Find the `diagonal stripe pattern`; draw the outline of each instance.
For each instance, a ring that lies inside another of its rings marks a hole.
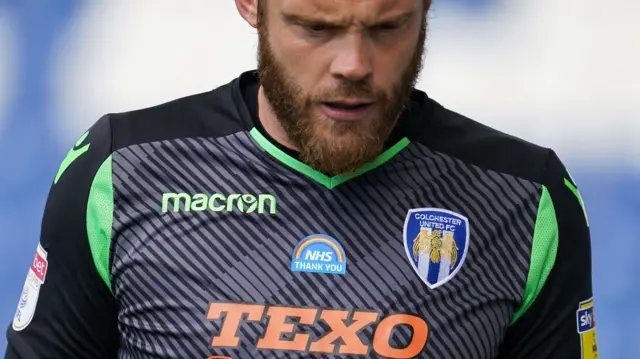
[[[236,302],[320,308],[373,310],[384,316],[395,313],[413,313],[427,320],[430,335],[421,358],[495,358],[501,339],[522,296],[541,186],[512,176],[480,168],[414,143],[380,168],[330,190],[287,167],[260,149],[245,131],[221,138],[193,138],[147,143],[124,148],[113,154],[114,223],[110,265],[114,292],[119,308],[119,320],[123,341],[120,358],[162,357],[173,358],[206,358],[214,354],[240,358],[362,358],[358,356],[325,355],[256,349],[256,342],[263,336],[267,322],[242,322],[237,332],[240,342],[237,348],[211,348],[212,337],[220,332],[223,321],[206,319],[210,302]],[[415,273],[404,250],[403,227],[408,209],[424,207],[442,208],[467,216],[470,226],[470,247],[460,271],[447,283],[431,291]],[[277,200],[277,214],[233,211],[182,211],[161,213],[164,193],[273,195]],[[329,234],[341,243],[348,259],[346,276],[290,271],[292,250],[302,238],[315,233]],[[403,348],[411,342],[413,331],[407,326],[397,326],[390,337],[390,347]],[[296,325],[296,333],[308,333],[315,342],[331,329],[321,321],[314,325]],[[357,334],[365,345],[371,344],[376,325],[367,326]],[[373,350],[368,357],[379,358]]]

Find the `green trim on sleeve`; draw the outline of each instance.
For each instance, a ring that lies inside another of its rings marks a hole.
[[[110,290],[112,290],[110,278],[109,261],[110,247],[112,234],[113,212],[114,203],[113,194],[112,171],[112,158],[110,155],[103,163],[96,174],[91,187],[87,206],[86,221],[88,238],[93,259],[98,273]]]
[[[555,263],[558,246],[559,236],[558,226],[555,209],[549,192],[545,186],[542,186],[542,190],[534,231],[529,270],[525,286],[525,289],[521,306],[514,314],[511,324],[515,323],[531,306],[541,291]]]
[[[576,186],[574,186],[572,182],[568,179],[565,178],[564,181],[565,186],[574,194],[580,204],[581,208],[582,208],[587,226],[589,226],[589,223],[587,214],[583,199],[582,198],[580,193]]]
[[[53,183],[57,184],[59,180],[62,175],[69,167],[73,162],[89,150],[90,144],[87,144],[82,147],[80,147],[88,136],[90,131],[87,131],[79,138],[72,149],[71,149],[63,160],[59,168]]]

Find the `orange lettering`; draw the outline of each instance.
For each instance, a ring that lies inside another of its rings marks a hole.
[[[368,346],[364,345],[356,333],[368,325],[377,321],[378,313],[374,312],[359,311],[355,311],[352,316],[353,322],[347,326],[344,322],[349,315],[349,311],[343,310],[323,310],[321,317],[330,327],[332,331],[310,346],[309,352],[360,355],[366,355],[368,351]],[[338,344],[332,344],[339,338],[343,338],[344,344],[337,349]]]
[[[256,304],[228,303],[211,303],[207,315],[207,320],[222,320],[219,334],[212,338],[211,346],[232,348],[238,347],[240,339],[237,335],[242,320],[253,322],[261,322],[268,317],[264,334],[256,343],[256,349],[292,351],[325,354],[366,356],[372,350],[381,356],[392,359],[404,359],[416,357],[425,349],[429,334],[429,328],[427,322],[419,316],[410,314],[392,314],[382,319],[375,328],[370,345],[365,344],[358,335],[364,328],[378,321],[380,314],[374,311],[358,310],[319,309],[315,308],[275,306]],[[411,327],[413,333],[410,342],[406,347],[400,348],[390,345],[394,329],[401,324]],[[296,332],[296,325],[316,325],[321,318],[331,330],[313,343],[310,334]],[[207,359],[224,359],[228,357],[215,355]],[[291,318],[298,318],[293,322]]]
[[[383,319],[378,325],[374,334],[373,347],[376,352],[383,356],[396,359],[412,358],[418,355],[425,347],[428,336],[428,326],[424,319],[417,316],[405,314],[393,314]],[[395,327],[403,324],[411,326],[413,330],[413,335],[410,343],[406,348],[400,349],[391,347],[390,342],[392,332]]]
[[[292,317],[298,317],[300,324],[305,324],[310,325],[314,323],[317,311],[317,309],[313,308],[277,307],[269,307],[267,314],[269,319],[264,336],[258,340],[256,347],[259,349],[290,350],[301,351],[305,350],[310,339],[310,334],[296,334],[293,332],[294,328],[294,324],[290,323],[286,323],[287,318]],[[281,340],[282,334],[293,334],[292,340]]]
[[[211,345],[215,347],[237,347],[240,339],[236,336],[243,314],[247,314],[246,321],[261,321],[265,309],[265,305],[255,304],[216,303],[211,303],[207,316],[207,320],[215,320],[220,319],[223,313],[227,313],[221,327],[219,335],[213,337]]]

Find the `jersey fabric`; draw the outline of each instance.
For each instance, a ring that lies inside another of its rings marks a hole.
[[[7,358],[433,358],[588,359],[597,357],[591,278],[590,238],[586,213],[576,185],[554,151],[506,135],[444,108],[421,91],[414,90],[386,147],[377,160],[352,173],[331,177],[313,170],[264,132],[257,116],[257,73],[252,70],[214,90],[143,110],[105,115],[78,140],[57,173],[45,208],[40,241],[12,324],[8,328]]]

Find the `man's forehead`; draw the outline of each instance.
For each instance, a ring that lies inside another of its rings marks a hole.
[[[383,18],[397,16],[412,11],[419,11],[422,0],[269,0],[276,3],[282,13],[291,15],[319,17],[324,19],[343,22],[366,22],[379,20]]]

